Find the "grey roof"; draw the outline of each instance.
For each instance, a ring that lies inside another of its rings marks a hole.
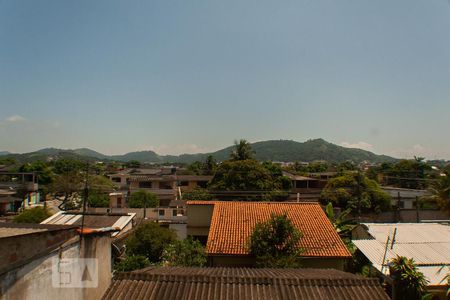
[[[339,299],[363,299],[367,300],[376,299],[389,299],[377,280],[360,277],[352,274],[330,269],[262,269],[234,268],[195,268],[173,267],[152,267],[147,269],[126,273],[120,273],[116,275],[111,285],[105,293],[102,299],[222,299]]]
[[[440,285],[445,284],[444,278],[446,274],[439,270],[444,266],[450,265],[450,226],[434,223],[363,223],[371,237],[368,239],[356,239],[352,241],[360,251],[370,260],[374,267],[388,275],[389,268],[386,267],[387,263],[398,255],[413,258],[419,270],[424,273],[430,285]],[[396,228],[395,241],[391,248],[391,242],[389,245],[383,267],[383,259],[386,246],[386,240],[388,236],[392,239]]]

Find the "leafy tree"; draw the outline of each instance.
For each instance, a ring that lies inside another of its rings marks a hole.
[[[148,192],[143,190],[138,191],[131,194],[130,199],[128,205],[131,208],[142,208],[146,207],[148,208],[155,207],[159,206],[159,201],[156,195],[153,193]]]
[[[109,207],[109,197],[107,194],[103,194],[95,192],[93,193],[89,193],[88,200],[89,206],[92,207]]]
[[[339,164],[338,164],[336,168],[339,173],[342,173],[346,171],[353,171],[357,169],[356,165],[351,161],[346,161]]]
[[[331,202],[336,206],[349,209],[360,212],[363,209],[369,209],[374,211],[387,210],[390,206],[390,196],[381,189],[377,182],[368,178],[358,171],[357,173],[349,173],[330,179],[321,194],[321,199],[324,204]]]
[[[398,257],[392,259],[389,266],[390,271],[390,275],[393,279],[393,284],[394,288],[393,295],[394,299],[405,300],[418,300],[422,298],[426,291],[427,281],[424,275],[417,268],[413,259],[409,259],[401,256],[396,256]]]
[[[265,168],[257,161],[248,159],[249,160],[231,160],[222,162],[218,167],[210,184],[210,190],[216,190],[241,191],[245,190],[249,191],[272,190],[275,188],[274,182],[269,171]]]
[[[137,256],[128,256],[115,265],[114,269],[117,271],[122,272],[127,272],[144,268],[150,265],[150,263],[148,259],[144,256],[140,255],[135,255]]]
[[[217,166],[217,162],[216,161],[212,155],[208,155],[205,161],[204,166],[204,175],[213,175]]]
[[[84,163],[78,160],[70,159],[63,158],[56,161],[55,161],[53,169],[56,174],[63,174],[78,173],[85,170],[86,167]]]
[[[235,147],[232,151],[230,155],[230,159],[233,160],[249,160],[254,158],[254,154],[255,154],[251,147],[250,143],[248,143],[245,139],[241,139],[238,143],[237,139],[235,142]]]
[[[52,183],[54,178],[54,174],[50,167],[45,163],[41,161],[37,161],[32,163],[27,163],[23,165],[19,168],[19,172],[36,172],[38,176],[38,184],[46,186],[51,184]]]
[[[126,254],[129,256],[144,256],[152,263],[156,263],[161,261],[163,250],[169,245],[175,243],[176,239],[176,235],[174,231],[166,228],[161,227],[156,223],[152,222],[139,226],[136,230],[127,240],[125,244],[126,248]]]
[[[184,192],[182,195],[183,199],[186,200],[210,200],[213,198],[212,196],[207,189],[197,188],[190,191]]]
[[[135,160],[132,160],[128,162],[124,165],[128,168],[135,169],[140,168],[141,164],[139,161]]]
[[[207,260],[204,248],[199,241],[190,238],[180,241],[175,241],[175,243],[168,245],[165,249],[163,253],[163,264],[169,266],[197,267],[201,267],[206,264]]]
[[[308,164],[307,168],[308,172],[312,173],[323,172],[327,171],[329,166],[328,163],[319,161],[315,161],[317,162],[312,162]]]
[[[299,248],[299,244],[302,234],[293,224],[286,214],[278,215],[272,214],[269,220],[265,222],[257,223],[250,237],[250,254],[254,255],[256,259],[256,266],[260,267],[283,268],[300,267],[300,256],[303,250]]]
[[[14,217],[13,221],[16,223],[40,223],[52,215],[49,212],[49,211],[42,207],[36,207],[34,208],[28,209],[23,211],[23,212],[18,215]]]

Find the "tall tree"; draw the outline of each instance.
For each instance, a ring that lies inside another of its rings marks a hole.
[[[241,139],[240,141],[235,140],[235,145],[233,150],[230,155],[231,160],[245,160],[254,159],[254,152],[252,149],[251,145],[245,139]]]
[[[254,255],[256,260],[256,266],[260,267],[279,268],[285,268],[300,267],[300,257],[302,250],[299,246],[299,244],[302,234],[293,224],[286,214],[278,215],[272,214],[270,219],[265,222],[258,223],[255,227],[250,238],[250,254]]]

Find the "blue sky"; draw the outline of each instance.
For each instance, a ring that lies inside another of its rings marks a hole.
[[[370,0],[220,1],[216,0],[172,1],[44,1],[0,0],[0,150],[24,152],[50,146],[64,148],[88,147],[109,154],[148,149],[161,153],[204,152],[230,145],[234,139],[243,138],[253,141],[272,139],[291,139],[299,141],[320,137],[337,144],[361,147],[372,151],[402,157],[422,154],[428,158],[450,158],[450,30],[450,3],[445,0]]]

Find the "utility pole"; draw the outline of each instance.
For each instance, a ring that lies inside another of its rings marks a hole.
[[[86,169],[85,180],[83,197],[82,210],[81,229],[80,235],[80,239],[82,239],[84,227],[84,219],[86,211],[87,202],[88,198],[88,185],[89,167],[89,162],[86,162]]]

